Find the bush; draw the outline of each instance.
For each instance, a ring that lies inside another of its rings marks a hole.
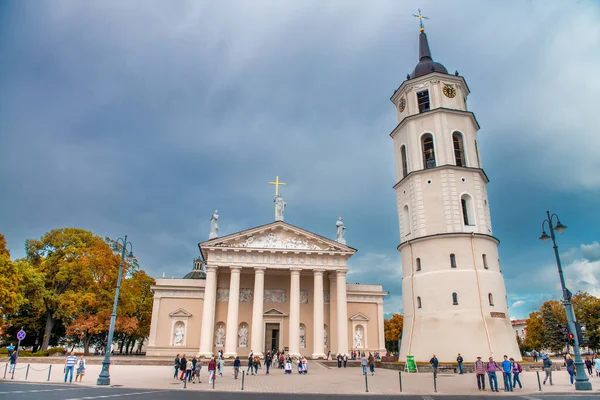
[[[0,348],[0,355],[8,354],[8,348]]]
[[[52,355],[58,353],[62,353],[64,349],[62,348],[64,347],[54,347],[47,350],[48,354],[48,355]]]

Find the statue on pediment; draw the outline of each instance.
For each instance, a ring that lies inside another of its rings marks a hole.
[[[336,223],[336,240],[337,242],[342,244],[346,244],[346,241],[344,237],[346,230],[346,228],[343,222],[342,217],[339,217],[337,222]]]
[[[274,202],[275,204],[275,220],[278,221],[283,221],[284,219],[284,214],[285,208],[287,204],[283,199],[280,193],[275,196]]]
[[[213,239],[218,237],[218,230],[219,232],[218,221],[219,216],[218,214],[218,210],[215,210],[210,219],[210,228],[209,239]]]

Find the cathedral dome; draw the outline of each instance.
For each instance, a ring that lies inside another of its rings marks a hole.
[[[411,79],[422,76],[434,72],[438,72],[448,74],[447,69],[440,63],[433,61],[429,47],[427,37],[425,33],[421,31],[419,38],[419,63],[418,63],[409,77]]]

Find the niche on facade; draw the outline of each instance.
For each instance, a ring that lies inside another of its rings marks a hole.
[[[181,308],[174,311],[169,314],[171,321],[170,345],[173,346],[183,347],[186,346],[187,337],[187,333],[188,319],[193,315]]]
[[[225,323],[223,322],[219,322],[216,324],[215,331],[215,342],[214,346],[217,347],[224,347],[225,345]]]
[[[352,326],[352,331],[353,349],[364,349],[368,348],[367,333],[367,325],[369,318],[363,313],[359,312],[351,317],[350,318]]]

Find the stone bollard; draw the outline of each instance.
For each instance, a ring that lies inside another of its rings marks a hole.
[[[243,392],[244,388],[244,385],[245,371],[242,371],[242,384],[241,389]]]
[[[50,381],[51,372],[52,368],[52,364],[50,364],[49,369],[47,381]]]
[[[365,373],[364,375],[365,377],[365,382],[366,390],[367,394],[369,392],[368,387],[368,374]]]
[[[27,364],[27,366],[25,380],[27,380],[30,367],[30,364]]]
[[[399,380],[400,392],[401,394],[403,390],[402,387],[402,375],[401,371],[398,371],[399,375]]]

